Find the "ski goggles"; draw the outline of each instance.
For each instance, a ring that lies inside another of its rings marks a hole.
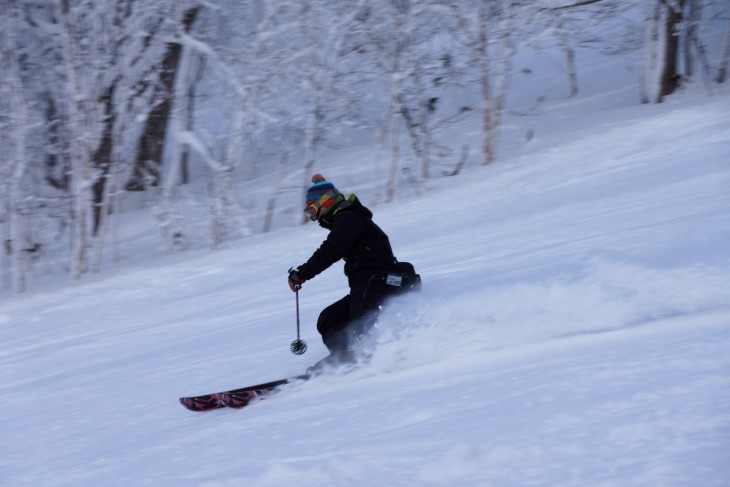
[[[317,220],[317,216],[318,210],[315,206],[314,204],[310,204],[304,209],[304,213],[311,219],[309,220],[315,221]]]
[[[321,198],[310,204],[305,207],[304,212],[312,221],[317,221],[321,215],[319,214],[324,206],[325,208],[325,203],[331,199],[331,196],[328,194],[324,194]]]

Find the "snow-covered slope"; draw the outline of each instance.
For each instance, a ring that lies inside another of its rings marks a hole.
[[[313,224],[240,240],[219,251],[193,251],[164,256],[135,245],[132,262],[75,283],[48,279],[27,295],[0,294],[0,399],[0,486],[353,486],[730,486],[730,107],[728,96],[709,98],[688,90],[660,106],[639,106],[610,94],[574,100],[575,110],[556,111],[528,146],[510,148],[496,165],[430,183],[426,196],[375,208],[377,222],[389,233],[398,258],[414,262],[424,279],[424,292],[393,302],[381,320],[371,364],[348,374],[321,377],[246,410],[195,414],[180,407],[176,398],[298,374],[326,353],[313,327],[320,309],[343,294],[346,283],[339,264],[305,285],[301,293],[303,333],[311,348],[304,356],[291,356],[288,346],[295,337],[295,298],[286,285],[286,269],[305,260],[326,234]]]

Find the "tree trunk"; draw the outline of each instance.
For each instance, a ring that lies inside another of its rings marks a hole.
[[[393,119],[391,129],[391,160],[386,187],[386,193],[385,202],[390,204],[394,199],[398,165],[400,154],[400,132],[401,118],[405,121],[404,112],[405,108],[402,102],[404,90],[404,79],[405,73],[403,69],[403,58],[405,54],[406,46],[406,41],[402,26],[405,22],[404,14],[399,12],[396,17],[395,34],[397,37],[393,63],[393,69],[391,75],[393,82]]]
[[[730,5],[727,10],[727,15],[728,21],[726,27],[725,34],[723,39],[721,53],[719,59],[716,81],[719,85],[725,82],[727,78],[728,65],[730,64]]]
[[[512,20],[512,0],[503,0],[491,2],[478,1],[474,12],[476,28],[472,29],[467,14],[463,12],[459,0],[452,0],[449,5],[467,39],[474,57],[479,73],[479,83],[482,101],[481,125],[482,133],[482,165],[488,165],[495,161],[496,153],[496,147],[499,136],[499,126],[501,122],[501,116],[506,100],[506,88],[510,80],[511,60],[513,49],[511,45],[511,34],[509,26]],[[489,28],[493,25],[499,20],[499,35],[501,54],[501,73],[494,73],[490,61],[490,33]],[[497,20],[489,8],[499,10]],[[495,93],[492,84],[493,78],[497,86]]]
[[[63,135],[63,121],[58,112],[55,99],[50,92],[43,98],[46,98],[47,107],[45,111],[46,125],[48,128],[48,143],[46,147],[45,181],[52,187],[67,192],[70,187],[70,180],[69,173],[71,168],[69,163],[67,154],[60,151]]]
[[[496,156],[496,148],[498,144],[503,113],[506,105],[508,90],[511,78],[513,49],[511,42],[512,18],[512,0],[504,0],[502,4],[501,13],[501,19],[499,23],[499,33],[500,55],[497,73],[494,73],[495,83],[495,94],[492,109],[490,140],[490,146],[493,160]]]
[[[64,66],[66,77],[66,90],[68,94],[68,117],[70,130],[72,167],[70,180],[73,200],[72,209],[71,240],[71,275],[73,279],[78,279],[88,271],[87,252],[91,194],[91,155],[86,134],[90,131],[95,113],[97,100],[90,100],[81,80],[79,79],[83,70],[79,63],[84,62],[77,49],[79,40],[74,37],[74,30],[71,18],[71,4],[61,1],[61,38]]]
[[[10,226],[10,243],[13,253],[13,270],[16,292],[21,293],[26,291],[26,262],[28,254],[24,245],[30,246],[26,239],[27,216],[23,213],[25,197],[23,182],[25,178],[27,169],[27,156],[26,152],[27,136],[27,109],[20,74],[19,62],[17,56],[17,41],[16,32],[11,23],[11,15],[7,15],[6,29],[6,46],[9,69],[10,102],[12,109],[10,120],[13,138],[14,152],[11,157],[11,164],[10,179],[6,186],[9,192],[8,221],[4,226]],[[18,6],[13,5],[15,12]]]
[[[685,32],[683,46],[683,62],[685,71],[685,75],[689,78],[693,77],[694,73],[695,63],[693,53],[693,46],[696,40],[698,28],[702,14],[702,6],[700,0],[687,0],[686,17],[684,20],[685,28]]]
[[[656,0],[652,14],[647,21],[647,34],[645,42],[645,50],[644,83],[647,101],[653,103],[661,103],[664,97],[670,95],[680,86],[681,78],[679,70],[680,44],[679,28],[681,27],[683,9],[685,0],[679,0],[675,3],[669,4],[662,0]]]
[[[400,105],[402,117],[411,142],[411,147],[420,162],[420,173],[421,179],[425,181],[429,178],[430,154],[431,130],[428,117],[429,111],[428,104],[423,102],[416,112],[417,118],[415,118],[406,104],[404,97],[401,95]],[[412,76],[418,80],[421,76],[415,71]],[[420,88],[418,81],[415,81]]]
[[[109,162],[104,171],[104,180],[100,195],[95,196],[94,212],[98,217],[93,237],[93,244],[91,270],[93,274],[100,272],[104,240],[110,224],[118,223],[118,219],[112,209],[119,206],[120,164],[122,148],[122,139],[126,127],[111,124],[112,138],[109,143],[110,147]],[[118,263],[119,253],[118,227],[112,226],[112,231],[113,261]],[[124,119],[124,115],[118,118]]]
[[[10,257],[11,259],[12,240],[10,228],[12,224],[12,208],[8,197],[3,198],[3,203],[5,207],[5,220],[3,225],[2,250],[3,289],[12,289],[11,263]]]
[[[155,88],[155,94],[152,99],[159,100],[147,117],[143,131],[138,144],[133,174],[126,186],[127,191],[144,191],[147,187],[147,183],[155,188],[160,184],[161,164],[172,104],[171,94],[173,93],[177,70],[179,66],[182,47],[179,43],[170,43],[161,64],[159,74],[159,82]],[[185,32],[189,31],[200,10],[201,6],[195,6],[186,11],[183,17],[183,25]]]
[[[568,87],[569,97],[575,96],[578,92],[577,71],[575,61],[575,51],[572,45],[568,34],[563,27],[563,21],[559,12],[556,12],[557,20],[557,25],[556,27],[558,40],[564,52],[565,56],[566,69],[568,81]]]
[[[482,165],[488,165],[492,163],[495,157],[491,134],[493,128],[493,113],[489,63],[488,56],[488,39],[487,24],[488,22],[487,7],[480,1],[478,13],[478,25],[479,27],[477,49],[478,61],[480,73],[480,81],[483,106],[482,111],[482,153],[483,157],[482,161]]]
[[[679,69],[680,41],[679,30],[682,19],[682,9],[686,0],[678,0],[676,9],[669,6],[664,6],[667,10],[664,29],[665,33],[664,40],[666,44],[664,49],[666,54],[664,58],[664,64],[661,77],[660,100],[676,91],[676,89],[680,86],[681,76]]]
[[[277,197],[281,189],[282,181],[284,181],[286,177],[286,169],[291,153],[292,145],[293,143],[290,136],[285,141],[278,165],[278,172],[274,186],[267,203],[267,206],[262,229],[262,233],[267,233],[271,231],[273,224]]]
[[[174,204],[175,191],[180,179],[181,168],[180,159],[180,152],[184,143],[179,138],[185,130],[187,116],[185,112],[186,105],[185,100],[188,93],[189,68],[191,53],[181,44],[177,42],[178,50],[175,72],[177,79],[171,91],[172,99],[168,99],[171,105],[175,107],[171,120],[172,142],[170,158],[170,163],[164,176],[160,206],[157,216],[159,221],[163,252],[169,252],[172,248],[173,238],[171,231],[173,216],[177,214]],[[170,115],[169,111],[165,116]]]
[[[188,88],[187,99],[187,112],[186,130],[191,133],[194,129],[195,99],[196,86],[201,79],[204,73],[206,64],[205,58],[201,56],[198,60],[196,70],[196,74],[191,81]],[[181,184],[186,184],[190,183],[189,165],[190,149],[189,144],[184,144],[181,155],[180,166],[181,164]]]
[[[102,135],[102,139],[97,149],[93,159],[93,163],[97,171],[95,171],[96,177],[92,187],[93,201],[93,220],[92,235],[96,237],[102,224],[105,191],[105,188],[107,184],[111,162],[111,158],[113,147],[113,139],[115,119],[113,103],[113,99],[115,88],[115,83],[112,83],[98,102],[104,106],[104,117]]]
[[[385,146],[388,130],[393,120],[393,102],[391,101],[381,122],[379,125],[376,137],[375,145],[376,149],[374,152],[373,163],[373,174],[376,181],[380,179],[381,175],[381,162],[383,158],[385,150]],[[372,206],[376,206],[380,203],[381,197],[381,184],[376,184],[373,196],[370,205]]]
[[[385,202],[390,203],[394,200],[395,194],[395,186],[396,182],[400,148],[400,130],[401,118],[397,111],[392,122],[391,145],[391,160],[386,189],[386,197]]]
[[[645,95],[647,103],[660,103],[662,100],[662,85],[661,85],[663,69],[665,63],[667,42],[665,42],[666,32],[665,28],[667,24],[666,19],[668,9],[658,0],[653,5],[651,14],[647,22],[647,26],[645,43],[644,78]]]

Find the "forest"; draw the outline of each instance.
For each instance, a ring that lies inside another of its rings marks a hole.
[[[323,154],[352,140],[355,134],[366,134],[372,155],[373,205],[393,203],[402,188],[425,188],[430,179],[461,176],[464,167],[499,165],[501,129],[517,69],[514,59],[524,52],[556,51],[566,99],[580,94],[582,77],[575,51],[588,48],[606,56],[637,53],[636,103],[660,104],[691,80],[701,81],[709,97],[726,89],[730,51],[730,3],[722,0],[296,0],[0,0],[0,224],[2,235],[2,290],[25,293],[33,276],[63,272],[75,280],[121,258],[119,216],[127,211],[144,209],[154,214],[162,253],[183,250],[190,244],[183,201],[192,199],[205,214],[206,244],[214,249],[231,240],[303,223],[299,202]],[[444,135],[445,130],[469,117],[479,122],[480,147]],[[725,33],[714,48],[708,49],[707,31]]]

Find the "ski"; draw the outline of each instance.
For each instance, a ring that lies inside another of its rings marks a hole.
[[[179,398],[180,403],[186,408],[192,411],[200,412],[216,410],[227,407],[231,408],[240,409],[250,404],[254,399],[267,397],[273,394],[282,386],[291,382],[302,381],[309,379],[310,375],[302,375],[291,378],[278,380],[231,390],[196,396],[183,397]]]

